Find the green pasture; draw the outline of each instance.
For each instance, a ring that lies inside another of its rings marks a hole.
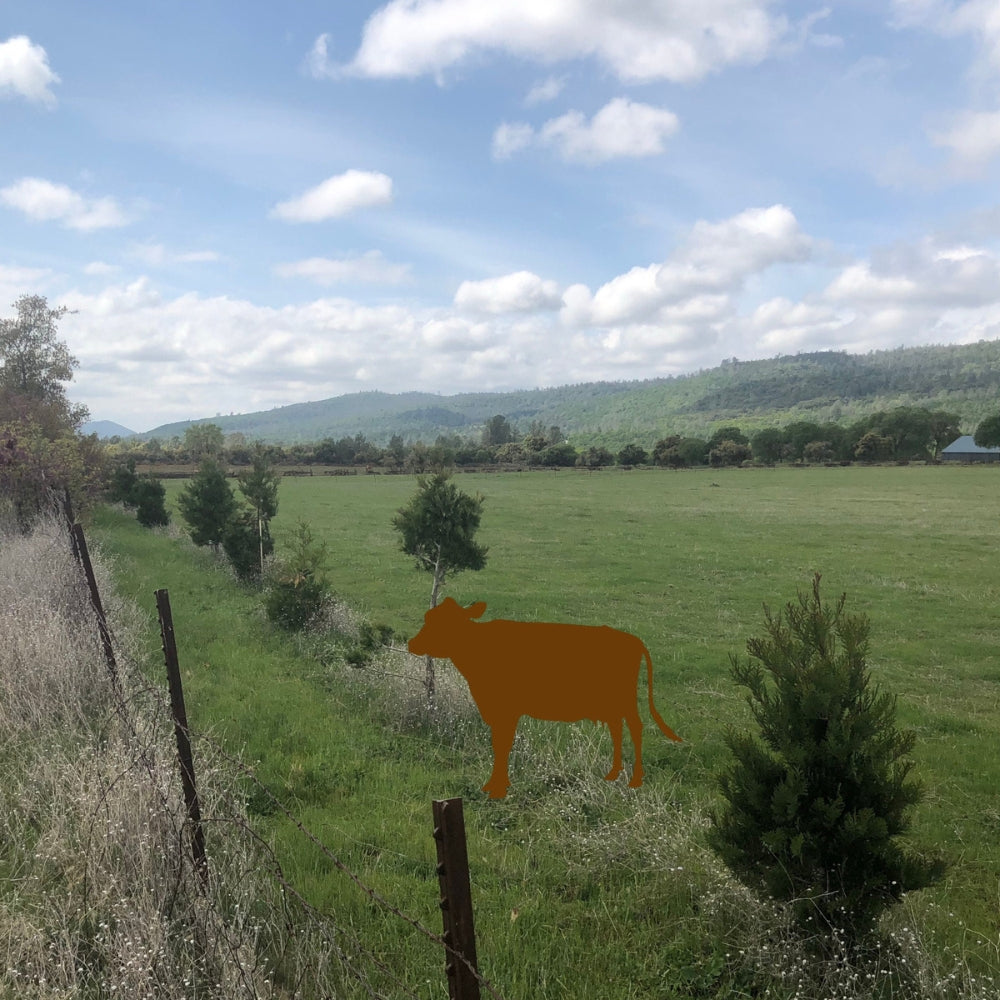
[[[551,472],[456,475],[460,487],[486,497],[480,539],[490,547],[486,569],[456,576],[444,591],[463,603],[486,600],[490,617],[611,625],[638,634],[652,651],[656,706],[686,743],[671,745],[651,725],[645,730],[646,785],[632,796],[672,796],[680,810],[712,805],[714,772],[726,761],[722,738],[727,723],[748,724],[749,714],[728,676],[729,660],[761,626],[763,604],[777,610],[821,572],[826,600],[848,593],[848,609],[871,617],[873,677],[897,696],[899,721],[917,731],[916,772],[927,788],[911,833],[916,843],[945,852],[953,864],[943,884],[920,894],[919,914],[939,945],[995,971],[1000,923],[1000,668],[999,469],[909,466],[746,470]],[[512,788],[505,802],[490,803],[478,789],[489,772],[488,736],[476,719],[453,739],[430,727],[390,728],[326,665],[296,657],[293,644],[267,630],[253,594],[237,587],[207,556],[104,511],[93,526],[123,590],[150,607],[153,588],[170,587],[192,723],[219,733],[346,859],[437,930],[434,885],[424,872],[434,853],[429,834],[430,798],[465,797],[484,965],[513,996],[667,997],[659,971],[664,941],[684,941],[684,899],[631,868],[587,873],[563,849],[567,829],[616,822],[624,814],[613,795],[584,817],[562,793],[569,816],[547,808],[545,784],[512,761]],[[287,477],[273,529],[279,545],[300,517],[330,546],[330,580],[342,599],[405,636],[416,633],[428,603],[430,580],[401,553],[389,521],[416,489],[413,476]],[[349,902],[340,876],[275,815],[261,810],[289,873],[317,904],[363,916],[364,902]],[[529,723],[530,740],[557,748],[575,738],[569,727]],[[600,787],[611,744],[604,734],[591,773],[569,778]],[[438,958],[405,954],[410,965],[440,979]],[[541,939],[521,958],[521,934]],[[170,503],[183,483],[167,481]],[[384,948],[404,948],[390,935]]]

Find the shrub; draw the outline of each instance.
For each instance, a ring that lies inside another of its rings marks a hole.
[[[576,461],[576,465],[592,469],[600,468],[614,463],[614,457],[605,447],[590,447],[584,452],[578,455]]]
[[[222,539],[222,547],[238,578],[246,583],[261,579],[262,561],[273,553],[274,544],[265,521],[259,519],[254,511],[244,511],[230,522]]]
[[[133,492],[140,482],[135,470],[136,464],[135,459],[130,457],[124,462],[118,464],[112,469],[108,490],[108,499],[112,502],[119,502],[129,507],[136,506]]]
[[[619,452],[617,456],[617,461],[619,465],[627,466],[642,465],[647,463],[649,459],[647,452],[641,447],[633,443],[624,446]]]
[[[320,614],[330,592],[330,587],[323,571],[328,555],[325,543],[316,540],[306,522],[299,521],[288,553],[280,563],[270,584],[264,603],[266,614],[272,622],[290,631],[301,630]]]
[[[365,621],[360,624],[357,640],[345,653],[345,662],[354,668],[361,668],[370,664],[381,647],[388,645],[392,641],[393,631],[390,626],[384,624]]]
[[[221,543],[236,511],[236,502],[222,467],[213,459],[205,459],[200,465],[198,473],[185,487],[178,496],[178,506],[189,527],[191,538],[198,546],[211,545],[215,548]]]
[[[159,480],[151,477],[144,477],[137,480],[130,494],[132,503],[136,508],[136,516],[139,523],[145,527],[164,526],[169,523],[169,513],[166,508],[165,499],[165,489]]]
[[[844,595],[833,609],[821,603],[817,573],[810,596],[801,596],[776,617],[765,609],[766,637],[748,640],[749,661],[731,658],[734,681],[749,690],[749,702],[762,739],[730,729],[724,739],[736,761],[718,780],[727,805],[715,818],[709,842],[736,875],[777,899],[790,900],[800,930],[816,934],[820,947],[839,939],[852,949],[864,944],[881,913],[907,892],[930,884],[942,875],[943,865],[907,851],[896,839],[909,828],[909,811],[920,799],[920,787],[909,778],[914,734],[895,729],[895,698],[871,686],[867,662],[870,626],[867,617],[846,615]],[[765,674],[771,674],[774,690],[765,683]]]

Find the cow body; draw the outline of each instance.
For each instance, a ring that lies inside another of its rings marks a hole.
[[[680,742],[680,738],[665,724],[652,703],[652,663],[644,643],[635,636],[608,627],[520,622],[500,619],[482,623],[476,622],[487,607],[482,601],[465,608],[450,598],[426,612],[424,628],[407,644],[411,653],[450,659],[469,684],[471,694],[492,735],[494,762],[491,777],[483,787],[493,799],[505,797],[509,785],[508,760],[518,722],[522,714],[543,720],[573,722],[585,719],[608,724],[613,739],[614,759],[606,778],[613,781],[622,771],[622,725],[627,722],[636,753],[630,787],[639,787],[643,777],[641,754],[642,723],[637,710],[637,685],[643,660],[647,667],[650,707],[654,720],[668,738]]]

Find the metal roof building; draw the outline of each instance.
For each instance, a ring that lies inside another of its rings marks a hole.
[[[977,446],[972,435],[963,435],[946,447],[939,453],[942,461],[975,462],[995,462],[1000,461],[1000,447],[985,447]]]

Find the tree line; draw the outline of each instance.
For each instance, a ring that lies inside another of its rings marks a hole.
[[[208,457],[236,466],[252,465],[254,449],[264,448],[270,462],[280,465],[377,467],[390,471],[420,474],[442,468],[490,465],[541,467],[659,466],[672,468],[755,464],[852,462],[935,461],[943,448],[961,434],[959,414],[916,406],[899,406],[849,423],[798,421],[783,426],[746,430],[735,424],[721,426],[708,439],[666,433],[649,450],[632,441],[615,452],[598,444],[578,447],[567,440],[560,427],[533,422],[523,433],[503,414],[490,418],[476,438],[457,434],[439,435],[431,445],[420,440],[407,442],[397,433],[384,448],[361,434],[288,445],[251,443],[241,433],[226,435],[218,425],[208,422],[193,424],[170,441],[111,440],[107,446],[110,456],[151,464],[195,464]]]

